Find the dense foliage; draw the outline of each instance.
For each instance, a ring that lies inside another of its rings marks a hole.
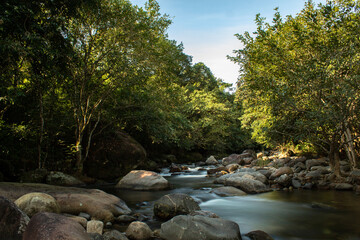
[[[192,64],[191,57],[184,53],[182,45],[168,39],[166,31],[171,23],[169,16],[158,13],[160,8],[156,1],[150,0],[143,9],[133,5],[127,0],[53,1],[23,1],[7,0],[0,3],[0,100],[0,168],[7,180],[13,178],[15,172],[37,168],[74,170],[81,174],[91,146],[92,137],[101,132],[120,129],[135,137],[147,150],[158,149],[165,152],[173,148],[187,150],[214,152],[239,151],[247,144],[244,132],[239,128],[240,108],[234,103],[234,96],[225,90],[230,86],[213,76],[210,70],[202,63]]]
[[[360,40],[359,36],[360,28],[360,2],[352,0],[329,1],[316,7],[312,1],[307,2],[304,9],[294,17],[288,16],[283,20],[279,12],[275,13],[272,24],[266,23],[260,15],[256,16],[257,30],[253,35],[246,33],[236,37],[245,45],[243,49],[235,51],[236,56],[231,59],[241,65],[241,75],[238,83],[237,98],[242,104],[244,112],[242,119],[244,126],[251,130],[253,139],[270,147],[275,147],[280,145],[295,146],[303,150],[309,149],[328,154],[333,167],[339,175],[339,158],[342,153],[350,162],[352,167],[356,167],[359,155],[360,113]]]

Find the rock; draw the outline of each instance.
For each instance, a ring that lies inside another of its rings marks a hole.
[[[267,182],[267,178],[262,174],[259,172],[255,172],[255,171],[253,172],[238,172],[230,175],[230,177],[245,177],[254,179],[259,181],[265,184]]]
[[[32,217],[25,232],[23,236],[23,240],[47,240],[51,239],[72,240],[90,240],[90,238],[83,227],[78,223],[64,216],[58,214],[52,213],[43,212],[37,214]]]
[[[139,170],[134,170],[129,173],[120,180],[116,186],[116,188],[120,188],[127,189],[143,191],[146,190],[163,190],[169,188],[169,182],[163,177],[159,174],[151,171]]]
[[[210,156],[206,161],[205,163],[208,165],[217,165],[218,163],[218,162],[215,158],[214,156]]]
[[[89,236],[91,240],[104,240],[102,235],[98,233],[88,233],[88,237]]]
[[[124,215],[122,215],[116,218],[116,222],[123,223],[130,223],[137,220],[134,216]]]
[[[222,158],[222,163],[225,167],[226,166],[230,164],[234,164],[235,163],[241,165],[243,164],[243,158],[238,154],[231,154],[231,155],[223,159]]]
[[[87,175],[94,178],[108,181],[112,181],[116,179],[120,176],[123,176],[132,170],[136,169],[140,165],[145,162],[147,154],[144,148],[136,140],[126,133],[122,131],[117,130],[112,132],[107,131],[94,137],[90,148],[89,157],[84,164],[84,170]]]
[[[152,236],[152,232],[148,225],[145,223],[137,221],[133,222],[128,226],[128,227],[126,231],[126,235],[129,239],[140,240],[146,240],[151,238]]]
[[[320,170],[315,170],[317,171],[312,171],[308,172],[305,176],[306,179],[313,180],[317,180],[322,178],[322,174]]]
[[[271,174],[270,179],[275,179],[279,177],[284,174],[291,175],[289,174],[293,174],[293,170],[289,167],[285,166],[287,167],[282,167],[278,169],[273,173]]]
[[[189,216],[181,215],[175,217],[161,225],[160,238],[167,240],[240,240],[241,238],[239,226],[234,222],[226,220],[219,218],[210,218],[202,216]]]
[[[252,168],[249,168],[246,167],[239,169],[238,172],[246,172],[247,173],[252,172],[256,172],[256,170]]]
[[[96,220],[92,220],[87,222],[87,226],[86,228],[88,233],[96,233],[101,234],[103,233],[104,223],[101,221]]]
[[[87,189],[71,187],[64,187],[42,184],[20,183],[14,183],[0,182],[0,195],[5,196],[11,200],[14,201],[21,196],[31,192],[41,192],[46,193],[54,197],[59,205],[61,213],[67,213],[77,215],[82,212],[86,212],[92,216],[92,218],[106,222],[112,222],[117,216],[131,213],[131,211],[125,203],[119,198],[115,196],[96,189]]]
[[[304,189],[311,190],[313,188],[313,184],[309,182],[307,183],[306,183],[301,187]]]
[[[219,218],[219,216],[212,212],[203,210],[198,210],[193,212],[192,212],[188,215],[193,216],[195,216],[200,215],[198,216],[203,216],[211,218]]]
[[[317,166],[327,166],[328,164],[325,158],[320,158],[322,159],[311,159],[306,161],[306,169],[308,170],[312,168],[310,167]]]
[[[349,191],[353,190],[353,185],[348,183],[333,183],[329,185],[331,186],[330,187],[336,190],[345,191]]]
[[[236,171],[236,170],[240,168],[240,165],[238,164],[230,164],[225,167],[225,168],[227,172],[232,173]]]
[[[230,196],[243,196],[248,194],[245,192],[235,187],[230,186],[226,186],[224,187],[219,187],[212,190],[211,192],[223,197]]]
[[[291,183],[292,179],[289,175],[285,174],[282,174],[281,176],[276,179],[275,178],[275,183],[279,184],[283,187],[289,187]]]
[[[267,169],[261,169],[257,170],[257,171],[262,174],[267,178],[269,178],[271,176],[272,172],[271,170]]]
[[[71,219],[77,222],[84,227],[85,230],[87,226],[87,219],[86,219],[83,217],[71,215],[64,215]]]
[[[25,231],[29,221],[29,217],[17,207],[14,203],[2,196],[0,196],[0,231],[1,235],[0,238],[5,240],[9,239],[14,240],[22,240],[22,235]]]
[[[24,212],[30,217],[34,215],[39,212],[47,212],[60,213],[60,208],[55,198],[50,195],[43,193],[33,192],[35,193],[29,193],[22,196],[15,201],[15,204]]]
[[[360,178],[360,170],[358,169],[353,169],[355,170],[351,171],[350,176],[354,178]]]
[[[181,167],[175,164],[176,163],[171,163],[170,167],[169,168],[169,172],[171,173],[178,172],[182,172],[182,171]]]
[[[303,162],[299,162],[295,164],[294,167],[295,168],[300,168],[301,170],[305,170],[306,168],[305,164]]]
[[[47,175],[46,179],[46,183],[51,185],[66,186],[78,186],[85,185],[84,182],[81,181],[74,177],[61,172],[58,172],[52,171]]]
[[[252,240],[273,240],[273,238],[269,235],[263,231],[259,230],[255,230],[257,231],[252,231],[244,235],[250,238]]]
[[[292,184],[294,188],[300,188],[301,186],[301,182],[297,179],[292,179]]]
[[[188,214],[194,211],[200,210],[200,208],[198,204],[193,198],[186,194],[178,193],[172,193],[174,194],[169,194],[162,197],[154,203],[154,215],[159,218],[164,219],[169,219],[177,215],[186,214]]]
[[[103,239],[106,240],[128,240],[128,239],[125,234],[122,233],[116,230],[110,230],[112,231],[105,232],[103,235]]]
[[[318,171],[322,174],[327,174],[332,172],[331,169],[331,167],[329,166],[324,167],[326,166],[314,166],[309,170],[314,171]]]
[[[207,175],[208,173],[209,175],[217,173],[223,171],[227,171],[226,167],[219,167],[212,169],[208,169],[207,171]]]
[[[86,220],[90,220],[91,219],[91,215],[87,214],[89,213],[80,212],[78,216],[81,217],[85,218]]]
[[[261,182],[257,180],[243,177],[229,177],[231,178],[227,178],[224,185],[236,187],[241,189],[242,190],[247,193],[260,193],[269,191],[269,190],[266,186],[266,185]]]

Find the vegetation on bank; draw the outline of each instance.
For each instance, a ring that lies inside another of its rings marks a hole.
[[[339,158],[348,158],[353,168],[357,166],[359,154],[359,111],[360,101],[359,59],[360,2],[351,0],[330,1],[317,7],[311,2],[306,3],[303,11],[294,17],[288,16],[284,20],[277,11],[271,25],[259,16],[255,17],[258,28],[255,34],[236,35],[244,46],[231,59],[241,67],[237,90],[234,94],[226,90],[231,86],[214,76],[209,68],[202,63],[192,63],[192,58],[184,53],[183,46],[168,38],[166,31],[171,23],[169,16],[160,14],[160,7],[155,0],[149,0],[144,8],[136,7],[126,0],[46,1],[16,1],[8,0],[0,3],[0,167],[4,180],[15,180],[21,169],[25,171],[37,168],[72,171],[82,174],[92,146],[92,140],[97,136],[111,135],[120,130],[131,135],[152,155],[185,151],[205,153],[224,153],[239,152],[246,148],[259,144],[265,147],[283,146],[294,150],[311,151],[328,155],[335,170],[339,175]]]

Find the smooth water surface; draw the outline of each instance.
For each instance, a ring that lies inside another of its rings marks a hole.
[[[351,192],[299,190],[290,192],[277,191],[261,194],[236,197],[220,197],[215,194],[210,193],[211,189],[222,185],[213,184],[214,178],[206,177],[206,171],[199,171],[195,167],[190,172],[175,176],[171,176],[165,172],[163,175],[167,178],[174,189],[163,191],[154,192],[146,191],[136,191],[104,189],[122,198],[131,208],[138,212],[148,215],[152,215],[152,207],[154,202],[165,194],[178,192],[189,194],[200,203],[201,209],[213,212],[222,218],[234,221],[239,224],[242,235],[254,230],[262,230],[268,233],[275,239],[281,240],[290,239],[307,239],[315,240],[319,239],[340,240],[347,240],[360,239],[360,196]],[[155,220],[149,224],[154,227],[159,227],[160,223]]]

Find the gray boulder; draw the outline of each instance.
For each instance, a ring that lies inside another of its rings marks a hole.
[[[39,212],[47,212],[60,213],[60,207],[57,202],[55,198],[48,194],[44,193],[35,192],[33,193],[29,193],[22,196],[15,201],[15,204],[30,217],[34,215]]]
[[[266,185],[259,181],[254,179],[243,177],[231,177],[227,179],[226,178],[225,185],[230,186],[236,187],[241,189],[242,190],[247,193],[260,193],[269,191],[269,190],[266,186]]]
[[[178,193],[172,193],[174,194],[169,194],[162,197],[158,200],[155,202],[153,210],[156,217],[163,219],[169,219],[177,215],[186,214],[199,210],[201,210],[198,204],[193,198],[186,194]]]
[[[175,217],[161,225],[160,238],[167,240],[242,240],[241,236],[239,226],[234,222],[226,220],[219,218],[210,218],[202,216],[189,216],[181,215]]]
[[[169,188],[169,182],[163,177],[157,173],[151,171],[139,170],[133,170],[121,179],[116,186],[116,188],[120,188],[127,189],[143,191],[146,190],[163,190]]]
[[[275,183],[279,184],[284,187],[286,187],[290,186],[291,182],[291,180],[292,180],[290,176],[286,174],[284,174],[282,175],[276,179],[275,178]]]
[[[106,240],[128,240],[128,239],[125,234],[122,233],[116,230],[110,230],[112,231],[105,232],[103,235],[103,239]]]
[[[15,204],[4,197],[0,196],[0,232],[1,234],[0,239],[4,239],[20,240],[22,239],[22,235],[25,231],[29,221],[30,220],[28,216],[18,208]]]
[[[214,156],[210,156],[206,161],[205,163],[208,165],[217,165],[218,163],[218,162],[215,158]]]
[[[220,196],[241,196],[248,195],[245,192],[235,187],[230,186],[226,186],[224,187],[219,187],[212,190],[211,192],[216,194]]]

